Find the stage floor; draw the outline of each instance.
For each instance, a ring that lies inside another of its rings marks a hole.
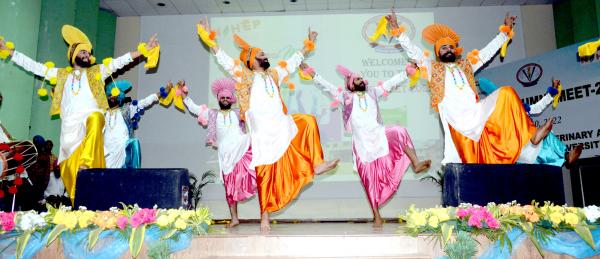
[[[252,235],[277,236],[311,236],[315,235],[322,236],[331,236],[376,235],[405,235],[402,231],[402,224],[396,223],[387,223],[378,228],[373,227],[372,223],[362,223],[340,222],[338,223],[293,223],[271,224],[271,230],[267,233],[261,233],[259,224],[241,224],[233,228],[226,228],[225,225],[215,225],[211,226],[211,231],[208,236],[217,237],[247,236]]]
[[[372,223],[359,223],[342,222],[338,223],[288,223],[272,224],[270,232],[262,233],[259,224],[241,224],[234,228],[227,228],[223,225],[211,226],[211,230],[208,235],[193,239],[190,249],[176,253],[173,258],[284,258],[431,258],[442,254],[441,249],[435,249],[435,240],[427,236],[412,237],[402,232],[402,225],[397,223],[387,223],[378,228],[373,227]]]

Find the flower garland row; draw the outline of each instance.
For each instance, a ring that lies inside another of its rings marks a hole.
[[[195,235],[206,234],[212,218],[207,208],[201,208],[194,210],[174,209],[140,208],[136,205],[132,206],[123,205],[123,209],[112,208],[107,211],[92,211],[82,207],[77,210],[62,206],[57,208],[48,205],[48,212],[38,213],[34,211],[18,212],[0,212],[0,234],[11,232],[18,232],[15,258],[21,258],[30,237],[35,233],[48,233],[46,245],[51,245],[63,232],[74,232],[82,230],[89,230],[88,243],[88,249],[92,250],[102,231],[115,230],[120,231],[128,237],[131,254],[136,257],[139,253],[143,244],[146,228],[156,226],[167,233],[160,239],[165,240],[173,237],[177,232],[189,230]]]
[[[446,245],[454,232],[466,232],[475,235],[483,235],[492,241],[508,242],[508,247],[512,248],[508,234],[513,228],[517,228],[526,233],[539,252],[543,255],[540,243],[559,232],[568,231],[574,231],[591,247],[595,250],[595,244],[590,230],[595,228],[600,222],[600,208],[593,206],[582,208],[559,206],[546,202],[542,207],[536,202],[523,206],[513,202],[505,204],[497,204],[491,203],[486,206],[463,204],[457,207],[440,207],[425,209],[416,209],[413,204],[404,215],[400,215],[400,219],[407,222],[406,230],[410,235],[429,234],[434,234],[441,238],[442,245]]]

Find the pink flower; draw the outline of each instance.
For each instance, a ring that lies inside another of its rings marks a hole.
[[[117,226],[122,230],[126,227],[128,222],[128,218],[125,216],[121,216],[123,217],[118,218],[117,222]]]
[[[15,228],[15,224],[14,220],[16,212],[0,212],[0,224],[2,228],[3,231],[10,231],[14,229]]]
[[[155,221],[156,217],[157,211],[153,209],[142,209],[134,213],[134,214],[131,218],[131,224],[134,228],[139,226],[143,224],[153,223]]]
[[[489,228],[494,229],[499,229],[500,227],[499,221],[496,219],[492,217],[486,219],[486,224],[487,224]]]
[[[473,216],[470,217],[467,223],[468,225],[473,227],[482,228],[482,225],[481,218],[473,215]]]
[[[469,214],[468,210],[460,208],[459,208],[456,213],[457,217],[462,219],[463,218]]]

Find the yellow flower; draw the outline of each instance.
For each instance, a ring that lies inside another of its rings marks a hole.
[[[51,69],[55,67],[55,64],[53,62],[49,61],[47,62],[43,65],[47,67],[47,69]]]
[[[53,223],[57,225],[59,225],[64,224],[66,216],[65,212],[62,210],[57,210],[56,213],[53,218]]]
[[[186,228],[187,226],[186,222],[180,218],[175,221],[175,228],[179,229],[181,230]]]
[[[415,212],[410,215],[409,220],[414,225],[418,227],[425,226],[427,223],[426,213],[424,212]]]
[[[165,226],[169,225],[170,221],[168,215],[164,214],[158,217],[156,221],[156,224],[161,227],[165,227]]]
[[[434,208],[430,210],[430,211],[432,215],[437,217],[439,220],[439,222],[443,222],[448,220],[450,219],[449,212],[447,208]]]
[[[576,214],[572,213],[568,213],[564,215],[564,218],[565,222],[571,226],[575,226],[575,225],[579,224],[579,218]]]
[[[439,218],[436,216],[431,216],[429,219],[429,226],[431,226],[433,228],[437,228],[439,224]]]
[[[578,210],[580,209],[573,207],[567,207],[567,212],[572,213],[578,213]]]
[[[95,213],[92,211],[84,211],[77,216],[79,216],[78,221],[80,228],[86,228],[91,222],[94,218],[95,217]]]
[[[188,220],[194,213],[194,211],[186,210],[184,211],[182,211],[180,215],[180,218],[184,220]]]
[[[110,211],[103,211],[97,213],[95,218],[93,219],[93,223],[99,227],[103,229],[111,229],[115,227],[117,219],[115,213]]]
[[[110,57],[103,59],[103,62],[102,62],[104,66],[108,68],[109,64],[111,63],[113,59],[112,57]]]
[[[64,225],[70,230],[72,230],[76,228],[78,222],[78,218],[76,214],[73,212],[65,212],[64,221],[61,223]]]
[[[70,66],[65,68],[68,73],[72,72],[73,70],[74,69]]]
[[[563,220],[564,219],[563,215],[559,212],[553,212],[548,216],[550,217],[550,221],[555,225],[559,225]]]

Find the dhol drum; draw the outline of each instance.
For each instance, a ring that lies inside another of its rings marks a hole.
[[[16,174],[20,173],[18,169],[21,165],[23,169],[26,169],[37,161],[38,152],[36,148],[32,142],[28,141],[15,141],[17,142],[1,143],[0,146],[0,181],[7,180],[13,180]]]

